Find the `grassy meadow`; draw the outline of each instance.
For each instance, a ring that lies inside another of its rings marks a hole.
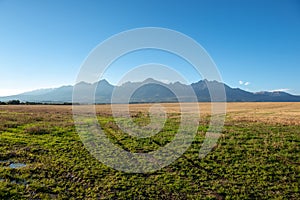
[[[201,114],[197,135],[190,148],[178,159],[174,163],[155,172],[143,174],[134,174],[121,172],[106,166],[95,159],[85,148],[75,130],[72,115],[72,107],[64,105],[58,106],[27,105],[9,106],[0,106],[0,199],[296,199],[300,199],[299,183],[300,182],[300,103],[228,103],[225,125],[217,145],[205,158],[199,159],[198,154],[208,126],[210,113],[210,103],[199,103]],[[168,120],[160,133],[149,139],[138,139],[131,137],[119,129],[112,116],[109,105],[97,105],[97,116],[103,130],[114,143],[131,152],[149,152],[167,144],[171,141],[178,128],[180,114],[177,104],[163,104],[168,112]],[[147,113],[150,104],[130,105],[131,115],[136,123],[143,126],[150,122]]]

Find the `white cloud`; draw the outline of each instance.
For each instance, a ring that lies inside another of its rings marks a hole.
[[[239,83],[241,85],[247,86],[251,83],[249,82],[245,82],[240,80]]]
[[[282,89],[278,89],[270,90],[270,92],[288,92],[292,89],[284,88],[280,88]]]

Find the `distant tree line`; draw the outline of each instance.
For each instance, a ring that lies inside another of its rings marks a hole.
[[[2,102],[0,101],[1,106],[2,105],[18,105],[22,103],[18,100],[11,100],[6,102]]]
[[[4,102],[0,101],[0,105],[71,105],[73,104],[69,102],[65,102],[59,103],[55,102],[51,103],[53,102],[27,102],[29,101],[25,102],[21,102],[20,100],[10,100],[6,102]]]

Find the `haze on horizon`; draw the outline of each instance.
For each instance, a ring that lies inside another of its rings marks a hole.
[[[192,38],[205,48],[216,64],[224,82],[230,86],[253,92],[264,91],[283,91],[293,94],[300,95],[299,81],[300,67],[300,5],[299,1],[290,0],[242,1],[233,0],[225,1],[218,0],[214,1],[175,1],[167,0],[163,2],[156,0],[150,2],[134,0],[126,2],[120,0],[112,1],[57,1],[48,0],[40,1],[34,0],[22,1],[1,0],[0,5],[0,65],[1,69],[0,88],[0,97],[45,88],[54,88],[66,85],[74,85],[80,67],[88,55],[97,45],[113,35],[133,28],[150,27],[162,27],[178,31]],[[125,74],[137,66],[150,63],[157,63],[174,68],[180,76],[157,72],[152,78],[166,82],[184,81],[190,83],[199,81],[202,77],[197,74],[191,65],[182,59],[169,53],[151,50],[147,50],[130,54],[120,58],[105,72],[103,78],[116,85],[126,81],[141,81],[152,73],[153,69],[138,71],[132,76],[122,79]]]

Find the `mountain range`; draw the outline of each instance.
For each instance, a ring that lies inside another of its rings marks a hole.
[[[80,82],[73,86],[63,86],[58,88],[48,89],[41,89],[12,96],[0,97],[0,101],[19,100],[23,102],[44,102],[51,103],[72,102],[73,91],[74,87],[78,93],[79,90],[81,92],[76,97],[74,102],[84,102],[88,97],[89,92],[95,93],[95,103],[127,103],[166,102],[176,102],[181,101],[190,102],[192,101],[207,102],[211,101],[210,91],[214,91],[214,100],[232,102],[300,102],[300,96],[292,95],[288,93],[279,91],[271,92],[261,92],[253,93],[237,88],[232,88],[223,83],[215,81],[201,80],[195,83],[188,85],[178,82],[166,84],[150,78],[142,82],[127,82],[119,86],[112,85],[104,79],[92,84],[93,83]],[[218,95],[221,88],[225,88],[226,99]],[[194,93],[197,96],[193,96]],[[114,97],[112,102],[112,97]]]

